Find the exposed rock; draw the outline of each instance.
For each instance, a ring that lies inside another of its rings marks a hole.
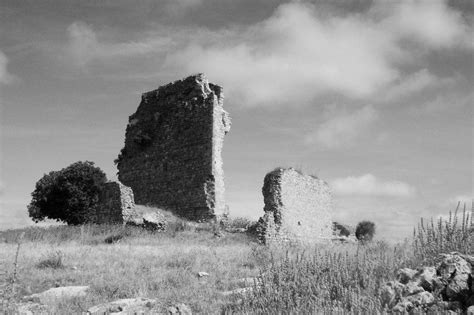
[[[327,183],[313,176],[303,174],[292,168],[287,169],[277,168],[265,176],[264,183],[262,190],[265,204],[264,210],[265,212],[264,216],[260,218],[257,227],[257,233],[260,241],[264,243],[288,241],[302,243],[314,243],[331,240],[332,234],[332,223],[331,218],[332,206],[332,197],[331,190]]]
[[[143,227],[146,229],[153,231],[162,231],[166,230],[167,225],[167,221],[163,214],[159,212],[151,212],[149,213],[145,213],[142,218],[143,220]]]
[[[61,300],[82,297],[86,296],[90,286],[66,286],[64,287],[60,287],[52,288],[41,293],[34,294],[27,296],[23,298],[25,301],[29,301],[44,304],[51,304]]]
[[[405,299],[403,299],[395,305],[392,309],[392,312],[397,313],[403,313],[410,312],[412,309],[413,311],[414,306],[411,302]]]
[[[37,315],[48,314],[50,313],[50,309],[45,305],[37,303],[29,302],[25,303],[20,303],[15,305],[16,310],[14,314],[23,315]],[[4,314],[9,314],[8,311]]]
[[[157,301],[153,299],[143,298],[130,298],[128,299],[122,299],[107,303],[95,306],[88,309],[87,313],[96,315],[103,314],[153,314],[157,312],[152,312],[152,310]]]
[[[167,309],[169,315],[170,314],[188,315],[192,315],[192,311],[191,311],[190,307],[183,303],[179,303],[170,307]]]
[[[449,283],[446,287],[446,293],[447,297],[453,300],[459,300],[459,297],[463,295],[468,296],[469,292],[468,282],[470,275],[466,274],[460,274],[462,275],[457,275],[450,279]]]
[[[424,267],[419,270],[417,275],[416,275],[419,279],[419,285],[425,290],[430,292],[435,290],[437,282],[436,269],[435,267]]]
[[[466,311],[474,302],[474,296],[472,293],[473,269],[471,256],[454,253],[441,255],[436,267],[422,267],[416,272],[411,269],[405,268],[398,271],[397,278],[400,282],[396,281],[391,281],[387,283],[381,288],[380,295],[383,305],[387,306],[394,312],[418,312],[418,310],[427,310],[431,313],[443,312],[442,313],[453,311],[453,312]]]
[[[116,161],[119,172],[119,180],[132,188],[135,194],[135,201],[139,204],[149,204],[174,211],[178,215],[194,220],[207,220],[223,214],[225,210],[223,161],[221,155],[225,135],[230,129],[231,122],[228,114],[223,108],[223,95],[222,88],[209,82],[202,73],[160,87],[156,90],[144,93],[137,111],[129,117],[129,123],[126,130],[125,145]]]
[[[404,286],[403,293],[405,295],[411,295],[416,294],[420,292],[422,292],[425,290],[420,286],[419,286],[417,282],[409,282]]]
[[[381,295],[382,305],[385,305],[391,308],[396,304],[402,295],[402,294],[404,287],[402,284],[397,281],[388,281],[381,289]]]
[[[205,272],[201,272],[203,271],[199,272],[197,273],[199,274],[197,274],[199,278],[206,277],[210,276],[209,275],[209,273]]]
[[[402,268],[404,269],[400,269],[397,274],[397,279],[400,283],[405,284],[412,280],[417,273],[417,271],[409,268]]]
[[[437,272],[443,280],[449,280],[453,275],[470,274],[471,272],[471,264],[460,255],[456,253],[452,253],[450,254],[440,254],[440,262],[437,268]]]
[[[459,301],[467,300],[470,294],[469,282],[472,277],[472,269],[471,265],[464,257],[464,256],[457,253],[453,253],[449,254],[442,254],[440,258],[440,262],[437,268],[437,274],[439,274],[441,279],[448,282],[446,289],[446,295],[450,300]]]
[[[415,306],[423,306],[430,305],[434,302],[435,298],[434,297],[430,292],[422,291],[420,292],[406,297],[406,300],[410,302]]]
[[[109,182],[104,185],[99,198],[99,203],[96,208],[95,213],[91,222],[100,224],[123,223],[134,220],[137,215],[135,209],[134,195],[132,189],[119,182]]]

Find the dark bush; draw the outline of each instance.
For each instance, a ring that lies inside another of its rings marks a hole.
[[[87,162],[77,162],[59,171],[53,171],[45,175],[36,183],[36,187],[32,194],[32,200],[28,207],[29,216],[36,222],[42,221],[46,218],[62,221],[68,224],[73,225],[82,224],[89,221],[97,205],[103,184],[107,181],[105,173],[99,168],[94,166],[93,162],[85,161]]]
[[[356,232],[355,233],[358,240],[363,242],[367,242],[372,240],[375,233],[375,225],[373,222],[367,221],[362,221],[360,222],[359,222],[356,228]]]
[[[41,260],[36,264],[36,267],[40,269],[44,269],[48,268],[55,269],[62,269],[65,267],[63,259],[64,255],[61,251],[57,250],[59,251],[50,252]]]

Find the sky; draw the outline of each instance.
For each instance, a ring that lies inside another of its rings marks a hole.
[[[409,237],[421,217],[434,218],[448,215],[458,201],[472,203],[473,194],[473,165],[474,1],[413,0],[389,1],[348,0],[288,1],[221,0],[55,1],[0,0],[0,159],[0,229],[32,225],[26,210],[36,183],[45,173],[63,168],[76,161],[90,160],[105,171],[110,180],[116,179],[117,170],[113,162],[123,145],[127,118],[136,111],[142,93],[195,73],[204,73],[210,81],[224,87],[225,107],[232,117],[232,128],[226,137],[223,152],[227,202],[231,215],[256,219],[263,214],[262,184],[265,174],[276,167],[295,167],[326,181],[333,187],[335,204],[333,220],[354,226],[362,220],[374,221],[379,239],[398,240]]]

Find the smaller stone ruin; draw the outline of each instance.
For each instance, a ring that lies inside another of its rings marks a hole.
[[[332,224],[331,215],[333,206],[331,189],[327,183],[313,176],[303,174],[292,168],[287,169],[277,168],[265,176],[262,192],[264,197],[264,216],[259,219],[257,233],[260,241],[266,244],[273,242],[286,242],[311,244],[330,240],[332,235]]]
[[[99,197],[99,203],[96,209],[95,216],[91,221],[97,224],[108,224],[132,222],[136,220],[137,215],[135,209],[134,197],[132,189],[118,182],[109,182],[103,185],[103,189]]]

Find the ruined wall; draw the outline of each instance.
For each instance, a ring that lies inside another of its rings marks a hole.
[[[259,236],[261,241],[265,243],[275,242],[282,242],[315,243],[325,241],[330,239],[332,235],[332,224],[331,215],[333,206],[331,189],[326,182],[315,177],[302,174],[293,168],[285,169],[279,168],[265,175],[264,184],[262,190],[265,206],[264,208],[265,214],[259,221]]]
[[[124,223],[133,220],[136,216],[134,198],[132,189],[118,182],[107,182],[104,186],[99,198],[99,203],[96,210],[95,216],[92,221],[93,222],[98,224],[111,223]]]
[[[223,97],[222,88],[208,82],[204,75],[199,74],[169,84],[143,94],[141,102],[136,112],[129,117],[129,123],[126,130],[125,145],[117,160],[120,181],[134,190],[136,204],[148,204],[171,210],[177,214],[195,220],[211,218],[223,213],[225,208],[224,187],[224,177],[221,154],[224,136],[230,130],[230,120],[223,108]]]

